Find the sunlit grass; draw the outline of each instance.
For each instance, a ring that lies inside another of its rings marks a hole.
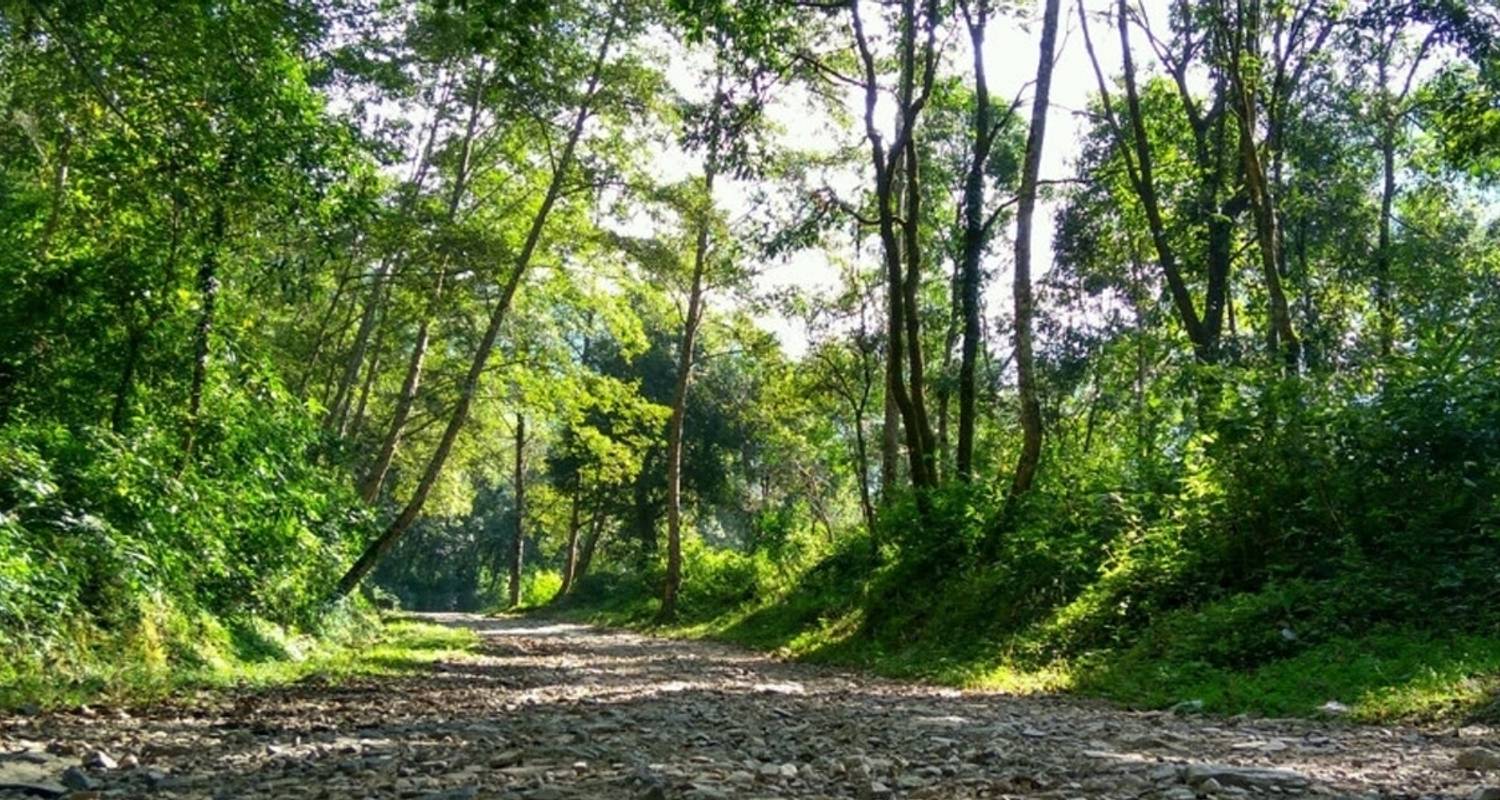
[[[779,657],[860,668],[880,675],[969,689],[1022,695],[1068,693],[1104,698],[1137,708],[1165,708],[1187,701],[1199,701],[1207,713],[1310,717],[1322,715],[1329,700],[1346,708],[1337,715],[1350,721],[1435,723],[1465,720],[1500,720],[1500,636],[1434,633],[1406,628],[1389,629],[1308,645],[1294,656],[1273,658],[1257,668],[1237,669],[1212,665],[1196,658],[1192,645],[1164,651],[1150,643],[1098,650],[1072,658],[1036,659],[1038,643],[1059,635],[1068,624],[1094,624],[1074,607],[1038,622],[1036,630],[1016,632],[1009,644],[986,643],[971,632],[955,632],[948,636],[914,635],[906,642],[881,642],[867,636],[862,605],[834,611],[763,601],[734,606],[675,625],[654,625],[652,598],[636,598],[602,610],[577,607],[561,612],[573,619],[608,625],[647,629],[655,635],[723,640],[773,653]],[[1172,620],[1171,635],[1192,641],[1211,640],[1223,619],[1211,613],[1196,619],[1180,616]]]
[[[470,629],[454,628],[396,617],[377,624],[366,624],[319,639],[311,636],[278,636],[274,626],[247,624],[206,628],[202,642],[161,641],[149,636],[150,647],[176,652],[173,656],[142,648],[138,635],[117,641],[97,636],[77,639],[74,650],[61,660],[42,658],[13,659],[0,682],[0,709],[75,707],[84,704],[139,704],[189,692],[268,688],[313,679],[335,684],[359,676],[397,675],[422,670],[434,662],[464,660],[478,647],[479,637]]]

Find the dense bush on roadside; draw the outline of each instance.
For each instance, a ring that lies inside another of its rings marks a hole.
[[[201,638],[213,627],[268,625],[306,630],[333,623],[319,611],[350,550],[368,531],[366,515],[341,474],[309,457],[317,445],[317,428],[304,409],[268,388],[259,398],[227,392],[215,399],[220,421],[206,421],[192,466],[183,468],[180,438],[170,430],[142,427],[126,438],[96,427],[17,423],[0,428],[0,652],[4,666],[0,682],[19,680],[22,671],[60,660],[106,659],[111,650],[149,651],[147,662],[192,657],[191,649],[172,649]],[[142,659],[125,655],[117,659],[122,669]]]

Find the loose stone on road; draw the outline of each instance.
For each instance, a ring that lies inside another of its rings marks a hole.
[[[653,639],[634,634],[526,618],[490,619],[468,615],[433,615],[429,620],[479,631],[484,641],[478,657],[434,665],[408,677],[360,679],[332,687],[313,682],[270,691],[222,695],[142,709],[0,718],[0,796],[235,798],[514,798],[518,800],[722,798],[1129,798],[1392,797],[1500,798],[1500,737],[1493,728],[1427,730],[1122,711],[1105,704],[1072,699],[957,692],[771,659],[718,644]]]

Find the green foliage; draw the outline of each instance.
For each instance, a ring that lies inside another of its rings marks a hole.
[[[308,630],[319,623],[329,573],[337,570],[367,528],[368,516],[356,506],[343,475],[306,458],[319,439],[314,425],[301,407],[270,388],[260,399],[217,419],[202,461],[187,470],[177,466],[180,441],[171,430],[141,429],[128,438],[97,428],[70,429],[54,424],[13,424],[0,430],[0,638],[0,652],[43,653],[85,630],[120,636],[146,635],[153,609],[164,604],[192,617],[200,613],[216,618],[255,617]]]

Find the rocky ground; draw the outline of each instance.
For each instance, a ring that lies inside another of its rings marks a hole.
[[[1130,712],[1079,700],[962,693],[800,665],[708,643],[665,641],[571,624],[444,614],[437,621],[475,628],[485,638],[480,658],[434,666],[410,677],[361,680],[332,687],[313,683],[253,694],[223,695],[130,711],[96,709],[0,720],[0,796],[232,798],[623,798],[635,800],[678,798],[1097,798],[1448,797],[1500,800],[1500,731],[1490,728],[1431,730]]]

